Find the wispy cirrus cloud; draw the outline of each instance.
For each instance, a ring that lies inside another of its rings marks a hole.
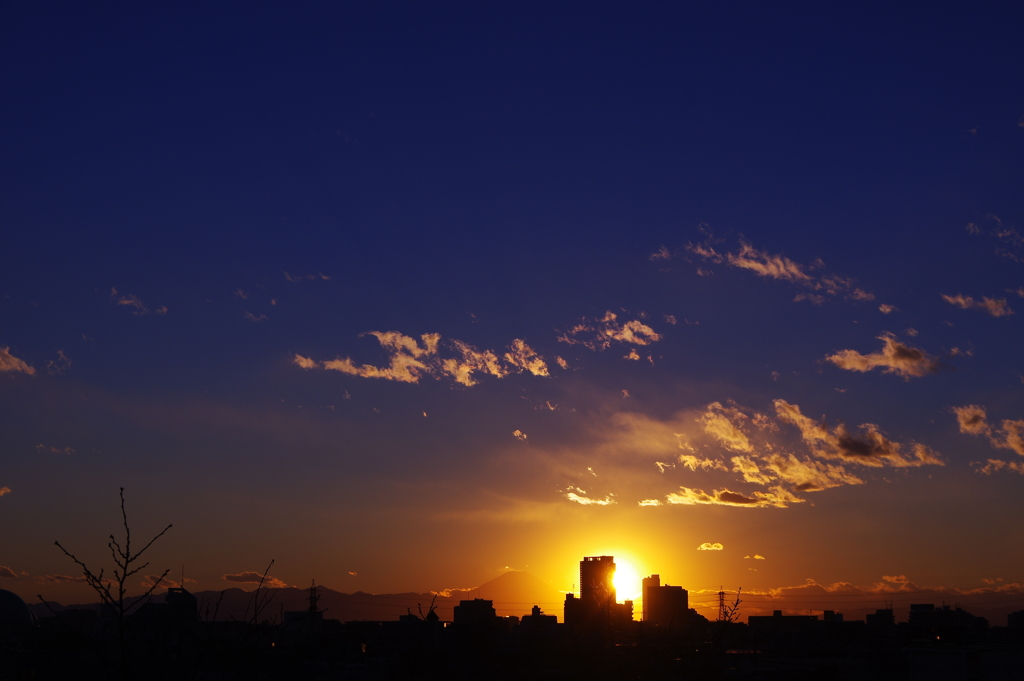
[[[992,214],[987,214],[984,219],[977,223],[968,223],[966,227],[968,233],[980,235],[984,234],[995,238],[1001,243],[995,248],[995,253],[998,257],[1015,262],[1024,262],[1024,239],[1014,226],[1006,223],[999,216]]]
[[[0,347],[0,373],[21,373],[29,375],[35,374],[36,370],[26,362],[11,354],[9,346]]]
[[[872,467],[890,466],[899,468],[916,467],[927,465],[945,465],[938,454],[923,444],[913,443],[909,445],[909,456],[903,453],[904,445],[887,439],[875,424],[867,423],[860,426],[861,436],[853,435],[842,422],[830,429],[825,421],[818,422],[802,414],[799,406],[777,398],[773,403],[780,419],[797,427],[804,441],[815,455],[827,459],[835,459]]]
[[[70,447],[60,448],[52,446],[48,447],[42,444],[37,444],[35,450],[36,448],[37,453],[50,453],[66,455],[73,455],[76,450]]]
[[[799,263],[783,255],[770,253],[756,248],[741,237],[739,250],[719,252],[714,246],[722,242],[709,235],[704,242],[687,244],[685,250],[703,260],[746,270],[765,278],[783,281],[809,290],[796,295],[794,301],[807,301],[820,305],[829,297],[843,297],[849,300],[870,301],[876,298],[873,294],[855,286],[855,280],[849,277],[826,272],[824,262],[818,258],[809,265]]]
[[[18,574],[10,568],[6,566],[0,565],[0,578],[17,578]]]
[[[1005,298],[994,299],[994,298],[983,297],[980,301],[968,296],[960,294],[953,296],[943,294],[941,297],[947,302],[957,307],[964,309],[978,309],[986,312],[994,317],[1008,316],[1013,314],[1013,310],[1009,307]]]
[[[133,294],[121,295],[116,287],[112,287],[110,296],[114,301],[116,305],[128,308],[134,315],[145,315],[150,314],[151,310],[139,297]],[[154,313],[160,315],[166,314],[168,310],[167,306],[162,306],[151,311]]]
[[[385,366],[355,363],[351,358],[345,357],[320,362],[296,353],[291,362],[304,369],[325,369],[368,378],[378,378],[415,384],[424,376],[438,378],[447,377],[464,386],[473,386],[479,382],[476,376],[485,375],[501,378],[513,373],[526,372],[536,376],[550,376],[545,360],[521,339],[515,339],[502,357],[492,350],[480,350],[465,342],[455,339],[442,343],[440,334],[433,333],[423,334],[419,340],[396,331],[382,332],[372,331],[365,334],[375,337],[389,356],[389,364]],[[442,347],[446,350],[447,357],[441,355]]]
[[[824,359],[842,369],[860,372],[867,372],[880,367],[884,373],[892,373],[900,376],[907,380],[912,377],[921,377],[938,371],[940,366],[938,359],[929,355],[925,351],[900,342],[893,333],[886,332],[877,337],[884,342],[881,351],[864,355],[855,350],[845,349],[828,356]]]
[[[643,346],[661,340],[662,336],[638,319],[620,323],[615,313],[608,311],[602,318],[591,320],[585,319],[558,337],[558,341],[570,344],[578,344],[596,351],[608,349],[613,343],[623,343]]]

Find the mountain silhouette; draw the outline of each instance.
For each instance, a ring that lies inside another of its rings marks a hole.
[[[538,605],[548,614],[557,615],[561,622],[564,599],[564,594],[526,571],[513,571],[507,572],[467,593],[464,598],[480,598],[492,601],[499,616],[515,615],[520,617],[529,613],[533,605]]]

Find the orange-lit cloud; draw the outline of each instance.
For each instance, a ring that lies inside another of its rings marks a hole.
[[[12,491],[9,487],[5,486],[4,487],[0,487],[0,497],[2,497],[8,494]]]
[[[587,496],[587,492],[579,487],[569,486],[562,494],[571,501],[584,505],[598,505],[605,506],[617,503],[610,494],[603,498],[592,498]]]
[[[83,576],[73,577],[73,576],[54,574],[56,575],[43,575],[37,578],[37,581],[45,583],[88,583],[87,577]],[[105,579],[104,582],[108,582],[110,581]]]
[[[693,471],[700,469],[710,470],[714,469],[721,470],[727,470],[725,464],[720,460],[708,458],[701,458],[697,456],[689,454],[681,454],[678,458],[679,463]]]
[[[977,470],[982,474],[989,475],[1002,470],[1006,470],[1018,473],[1024,475],[1024,462],[1007,461],[992,459],[988,459],[986,464]],[[977,466],[981,465],[980,462],[972,462],[972,465]]]
[[[843,295],[848,299],[859,301],[874,301],[875,295],[854,286],[854,279],[835,274],[817,274],[825,265],[820,259],[815,261],[808,267],[783,256],[756,249],[748,242],[741,239],[739,251],[719,253],[712,245],[715,240],[710,237],[704,243],[687,245],[686,250],[702,259],[747,270],[763,277],[787,282],[814,291],[814,293],[802,293],[795,296],[795,301],[806,300],[815,304],[823,303],[826,295],[831,296]]]
[[[0,578],[16,578],[19,576],[12,569],[6,566],[0,565]]]
[[[271,588],[288,588],[288,584],[277,578],[268,575],[265,579],[263,574],[252,571],[245,571],[240,573],[226,574],[222,575],[223,580],[236,583],[251,584],[259,585],[262,580],[262,587]]]
[[[515,339],[508,350],[504,355],[507,362],[521,371],[526,371],[536,376],[549,376],[549,371],[547,365],[543,359],[521,339]]]
[[[268,319],[267,315],[263,314],[255,315],[249,312],[244,312],[244,318],[250,321],[255,322],[260,322],[267,321]]]
[[[799,503],[805,501],[779,487],[773,488],[768,492],[754,492],[752,496],[748,496],[725,489],[715,490],[709,494],[701,490],[681,487],[679,492],[667,494],[666,502],[670,504],[695,505],[722,505],[753,508],[758,507],[772,507],[785,508],[791,503]]]
[[[10,347],[0,347],[0,373],[12,372],[13,373],[23,373],[29,375],[34,374],[36,370],[31,366],[22,360],[10,354]]]
[[[884,304],[879,305],[879,310],[884,314],[889,314],[900,309],[892,305],[882,303]]]
[[[545,360],[521,339],[515,339],[502,357],[492,350],[480,350],[469,344],[456,339],[441,344],[441,334],[432,333],[424,334],[418,340],[395,331],[385,332],[372,331],[365,334],[375,337],[389,356],[388,366],[358,365],[349,357],[320,362],[298,354],[294,355],[292,362],[304,369],[320,368],[368,378],[381,378],[400,382],[417,383],[422,376],[447,377],[459,384],[469,387],[479,383],[477,376],[486,374],[500,379],[513,372],[520,373],[524,371],[536,376],[550,376]],[[442,347],[449,349],[452,356],[442,357],[441,352]]]
[[[570,344],[579,344],[592,350],[604,350],[610,347],[613,342],[626,343],[636,345],[648,345],[654,342],[661,340],[661,336],[650,327],[637,320],[632,320],[620,325],[617,315],[608,310],[603,318],[597,319],[592,322],[585,319],[567,332],[558,337],[558,341]]]
[[[828,459],[836,459],[867,466],[916,467],[926,465],[945,465],[938,454],[923,444],[911,443],[909,457],[902,453],[903,445],[888,439],[881,433],[876,425],[868,423],[860,426],[863,435],[858,437],[849,432],[843,423],[830,430],[825,420],[819,423],[802,414],[800,407],[777,398],[773,403],[780,419],[797,427],[804,441],[815,455]]]
[[[151,312],[149,308],[135,294],[121,295],[115,287],[112,287],[110,297],[114,299],[116,305],[129,308],[134,315],[145,315]],[[154,311],[157,314],[166,314],[167,310],[166,306],[162,306]]]
[[[950,410],[956,414],[961,433],[986,436],[994,448],[1008,449],[1024,457],[1024,419],[1020,420],[1004,419],[997,430],[987,420],[985,407],[977,405],[966,405],[959,407],[954,407]],[[1011,464],[989,460],[992,467],[987,467],[980,472],[988,473],[1005,467],[1017,471],[1016,464]]]
[[[520,430],[516,429],[512,433],[515,438],[521,441],[527,441],[528,436]]]
[[[884,342],[883,349],[879,352],[864,355],[854,350],[848,349],[842,350],[824,358],[840,368],[852,371],[865,372],[881,367],[884,373],[894,373],[907,380],[911,377],[918,377],[937,372],[939,367],[938,360],[919,349],[900,343],[892,333],[886,332],[877,337]]]
[[[997,299],[985,297],[978,301],[971,297],[958,294],[956,296],[942,295],[942,298],[947,302],[963,309],[980,309],[995,317],[1000,317],[1014,314],[1013,310],[1009,307],[1005,298]]]
[[[699,420],[702,424],[706,433],[712,436],[728,449],[741,452],[749,452],[753,449],[749,440],[737,422],[741,422],[747,419],[746,415],[734,408],[726,408],[718,402],[714,402],[708,405],[707,410]]]
[[[172,579],[158,575],[146,575],[140,585],[144,588],[148,589],[155,586],[158,588],[168,589],[173,588],[182,588],[184,585]],[[184,580],[185,584],[195,584],[196,580],[185,577]]]
[[[638,502],[638,505],[643,507],[652,506],[658,506],[663,505],[661,501],[657,499],[645,499]]]
[[[724,546],[720,543],[713,543],[705,542],[697,547],[697,550],[702,551],[720,551],[724,550]]]

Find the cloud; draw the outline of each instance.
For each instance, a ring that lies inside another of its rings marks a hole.
[[[727,489],[715,490],[709,494],[701,490],[681,487],[679,492],[667,494],[666,502],[670,504],[693,505],[722,505],[753,508],[758,507],[770,507],[785,508],[791,503],[799,503],[804,501],[784,489],[777,487],[772,489],[768,492],[754,492],[752,496],[747,496]]]
[[[279,579],[268,575],[264,580],[263,574],[252,571],[245,571],[240,573],[228,574],[223,574],[222,579],[229,582],[249,584],[259,584],[262,580],[262,586],[268,588],[287,588],[288,584]]]
[[[1008,306],[1005,298],[996,299],[983,297],[981,301],[977,301],[971,297],[960,294],[952,296],[942,294],[942,298],[947,302],[963,309],[979,309],[984,311],[995,317],[1000,317],[1014,314],[1013,310]]]
[[[528,436],[520,430],[516,429],[512,434],[517,439],[521,441],[527,441]]]
[[[698,546],[696,550],[703,551],[720,551],[724,550],[724,546],[720,543],[713,543],[705,542]]]
[[[910,444],[910,456],[902,454],[903,445],[888,439],[881,433],[876,425],[868,423],[860,426],[863,435],[858,437],[849,432],[845,425],[841,423],[831,430],[825,421],[817,422],[802,414],[800,407],[777,398],[773,403],[780,419],[796,426],[799,430],[804,441],[815,455],[829,459],[838,459],[866,466],[917,467],[927,465],[945,465],[938,454],[923,444],[914,443]]]
[[[441,335],[434,333],[423,334],[418,340],[395,331],[383,332],[372,331],[365,334],[375,337],[389,355],[388,366],[358,365],[349,357],[319,362],[295,353],[292,362],[304,369],[320,368],[368,378],[377,378],[417,384],[422,376],[449,377],[457,383],[468,387],[478,384],[477,375],[489,375],[500,379],[513,372],[520,373],[524,371],[536,376],[550,376],[546,362],[521,339],[515,339],[502,358],[492,350],[479,350],[473,346],[457,339],[445,342],[444,346],[455,356],[441,357]]]
[[[294,275],[290,274],[286,271],[281,272],[287,281],[295,283],[303,281],[314,280],[329,281],[330,277],[319,272],[315,274],[301,275]]]
[[[47,372],[51,375],[57,375],[61,374],[66,370],[70,368],[72,364],[71,360],[66,356],[62,350],[58,350],[58,356],[56,360],[48,360],[46,364]]]
[[[48,447],[42,444],[38,444],[35,450],[39,453],[52,453],[66,455],[71,455],[75,454],[75,449],[68,447],[61,449],[52,446]]]
[[[727,470],[725,464],[720,460],[708,458],[701,458],[697,456],[689,454],[683,454],[678,457],[679,463],[693,471],[700,469],[711,470]]]
[[[536,376],[549,376],[549,371],[546,363],[540,356],[521,339],[515,339],[504,356],[507,362],[521,371],[527,371]]]
[[[671,259],[672,255],[668,249],[664,246],[660,246],[659,250],[649,256],[650,261],[667,260]]]
[[[961,407],[953,407],[952,410],[956,415],[961,433],[980,435],[987,435],[991,432],[991,428],[986,419],[986,411],[984,407],[976,405],[966,405]]]
[[[763,475],[769,480],[777,479],[791,485],[794,490],[801,492],[819,491],[844,485],[863,484],[864,481],[847,471],[841,466],[814,461],[802,460],[791,454],[769,454],[764,461]]]
[[[115,287],[112,287],[110,297],[114,299],[116,305],[129,308],[134,315],[145,315],[151,312],[149,308],[134,294],[121,295]],[[166,306],[162,306],[154,311],[157,314],[166,314],[167,310]]]
[[[646,499],[638,502],[638,505],[642,507],[653,506],[662,506],[662,501],[655,499]]]
[[[31,366],[22,360],[10,354],[10,349],[8,346],[0,347],[0,373],[23,373],[29,375],[34,374],[36,370]]]
[[[994,429],[987,420],[985,407],[977,405],[966,405],[961,407],[954,407],[950,410],[956,414],[961,433],[986,436],[994,448],[1011,450],[1024,457],[1024,419],[1020,420],[1004,419],[1001,423],[999,429]]]
[[[636,345],[648,345],[654,342],[661,340],[662,336],[657,333],[650,327],[637,320],[632,320],[620,325],[616,313],[607,310],[605,317],[591,321],[584,319],[570,330],[558,337],[558,341],[570,344],[579,344],[592,350],[604,350],[610,347],[613,342],[626,343]]]
[[[986,464],[977,471],[985,475],[989,475],[1002,470],[1006,470],[1015,472],[1024,475],[1024,462],[1005,461],[992,459],[988,459]],[[971,465],[976,466],[980,465],[980,462],[972,462]]]
[[[0,565],[0,578],[16,578],[19,576],[12,569],[6,566]]]
[[[907,380],[911,377],[918,377],[937,372],[939,367],[938,360],[919,349],[900,343],[892,333],[886,332],[877,337],[883,341],[883,349],[879,352],[866,355],[847,348],[824,358],[840,368],[852,371],[867,372],[878,367],[883,367],[883,373],[895,373]]]
[[[900,309],[892,305],[882,303],[884,304],[879,305],[879,310],[884,314],[889,314]]]
[[[66,575],[44,575],[37,578],[40,581],[47,583],[88,583],[87,577],[83,576],[74,577]]]
[[[268,319],[267,315],[263,314],[255,315],[249,312],[244,312],[244,318],[250,321],[255,322],[260,322],[267,321]]]
[[[565,498],[583,505],[599,505],[604,506],[618,503],[611,497],[615,495],[610,494],[602,499],[591,498],[586,496],[587,492],[580,488],[573,486],[569,486],[563,493]]]
[[[709,404],[706,411],[698,421],[703,425],[705,432],[712,436],[728,449],[741,452],[749,452],[754,449],[738,422],[742,423],[748,417],[735,408],[727,408],[717,401]]]
[[[291,362],[305,369],[319,368],[319,364],[317,362],[310,358],[295,354]]]
[[[11,493],[12,490],[8,487],[4,486],[5,487],[0,487],[0,497],[2,497],[6,495],[7,494]]]
[[[167,577],[162,577],[159,575],[146,575],[141,584],[142,587],[148,589],[155,586],[165,589],[176,588],[182,588],[184,585]],[[185,584],[195,584],[196,580],[188,578],[184,578]]]
[[[715,241],[710,235],[704,243],[687,245],[686,250],[703,259],[720,264],[725,264],[750,271],[761,277],[783,281],[816,292],[799,294],[794,298],[794,302],[806,300],[818,305],[825,301],[825,296],[844,296],[848,299],[858,301],[867,301],[874,300],[875,296],[871,293],[855,287],[853,279],[836,274],[818,274],[817,271],[824,269],[824,263],[819,259],[808,266],[796,262],[782,255],[768,253],[757,249],[741,238],[739,251],[720,253],[710,244]]]

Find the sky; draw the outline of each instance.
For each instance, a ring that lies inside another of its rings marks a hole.
[[[145,555],[153,562],[132,580],[164,570],[193,590],[246,586],[273,561],[272,583],[382,593],[474,587],[511,569],[526,570],[562,592],[575,589],[582,556],[612,555],[639,575],[657,573],[704,604],[722,587],[754,593],[866,594],[880,603],[925,589],[988,596],[1012,609],[1024,609],[1024,202],[1024,45],[1017,35],[1024,9],[1011,3],[934,3],[926,11],[880,3],[345,3],[7,3],[0,12],[0,586],[25,597],[84,603],[92,596],[54,540],[93,566],[108,560],[106,537],[122,533],[118,491],[123,486],[135,543],[174,525]]]

